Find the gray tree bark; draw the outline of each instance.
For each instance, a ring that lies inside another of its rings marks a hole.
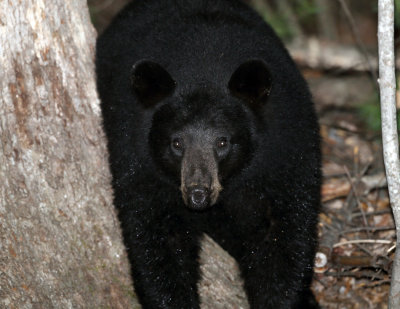
[[[389,308],[400,308],[400,174],[399,145],[397,129],[396,112],[396,89],[395,68],[394,45],[394,0],[379,0],[378,5],[378,34],[379,56],[379,80],[381,104],[382,137],[385,167],[391,205],[396,225],[396,252],[393,264],[390,293],[389,298]]]
[[[0,259],[0,308],[139,308],[129,277],[129,269],[121,239],[119,227],[112,204],[112,198],[104,135],[101,128],[99,103],[96,91],[93,60],[96,36],[89,19],[86,1],[40,0],[0,0]],[[199,288],[203,308],[249,308],[246,299],[234,260],[211,240],[206,237],[201,256],[203,278]]]
[[[134,305],[128,270],[117,221],[113,210],[104,138],[100,124],[100,112],[95,86],[93,63],[95,32],[91,26],[85,1],[42,0],[0,0],[0,240],[0,308],[98,308],[102,307],[125,308]]]

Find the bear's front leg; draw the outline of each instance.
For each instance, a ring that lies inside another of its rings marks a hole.
[[[198,254],[199,250],[197,234],[185,227],[184,222],[177,216],[169,214],[158,214],[150,205],[140,211],[125,207],[120,210],[119,214],[125,243],[130,261],[135,290],[144,309],[175,309],[182,308],[195,309],[199,308],[199,299],[197,291],[197,284],[199,276]],[[165,207],[161,205],[157,205],[158,208]]]
[[[244,279],[246,292],[252,309],[298,309],[319,308],[309,288],[312,277],[314,254],[316,243],[315,217],[311,219],[288,212],[286,214],[282,212],[271,216],[270,220],[266,226],[254,226],[251,231],[247,230],[239,234],[240,244],[235,253]]]

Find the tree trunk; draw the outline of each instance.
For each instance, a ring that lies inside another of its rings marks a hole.
[[[395,68],[394,45],[394,0],[378,0],[378,33],[379,55],[379,78],[382,126],[382,139],[385,168],[391,205],[394,217],[396,228],[396,253],[393,263],[390,294],[389,297],[389,308],[393,309],[400,308],[400,172],[399,149],[396,115],[396,89]]]
[[[129,277],[129,269],[121,240],[118,222],[114,213],[104,135],[101,129],[100,110],[96,91],[93,64],[95,33],[91,26],[85,1],[40,0],[6,0],[0,2],[0,247],[0,308],[138,308]],[[231,257],[207,237],[201,255],[203,279],[199,288],[204,308],[248,308],[236,265]]]
[[[91,26],[85,1],[42,0],[6,0],[0,2],[0,219],[0,308],[98,308],[102,307],[125,308],[134,305],[126,260],[120,238],[118,223],[113,211],[104,137],[101,131],[99,106],[95,86],[93,67],[95,32]]]

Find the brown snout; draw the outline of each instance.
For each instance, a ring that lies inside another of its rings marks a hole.
[[[222,188],[218,180],[212,182],[211,189],[205,186],[199,185],[194,185],[186,187],[186,186],[182,184],[181,189],[184,202],[188,207],[195,209],[204,209],[215,204],[218,198],[220,192]]]
[[[217,163],[211,151],[206,151],[205,149],[191,149],[187,150],[182,161],[181,172],[181,190],[184,203],[189,207],[193,209],[203,209],[216,203],[220,192],[222,188],[218,178],[218,168]]]

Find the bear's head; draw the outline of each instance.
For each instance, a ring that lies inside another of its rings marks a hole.
[[[184,203],[192,209],[203,209],[216,203],[225,183],[234,175],[240,173],[250,161],[253,151],[256,146],[257,119],[263,105],[267,100],[271,87],[271,80],[269,70],[262,60],[250,60],[242,64],[234,71],[224,89],[219,89],[215,86],[199,85],[190,91],[176,93],[177,84],[167,71],[159,64],[143,59],[134,65],[132,73],[132,83],[134,92],[141,104],[146,108],[150,108],[154,111],[148,140],[150,151],[155,162],[164,173],[180,186]]]

